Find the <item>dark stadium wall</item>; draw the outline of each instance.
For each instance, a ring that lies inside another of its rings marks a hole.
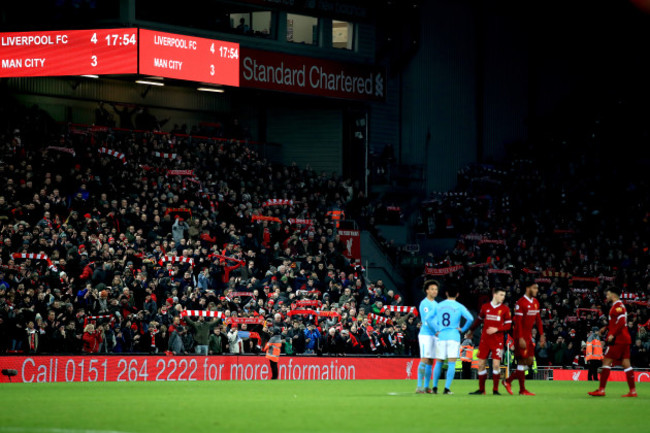
[[[55,78],[8,78],[8,88],[12,90],[18,100],[28,106],[36,104],[49,113],[57,121],[90,124],[94,123],[94,111],[97,106],[97,101],[104,101],[108,103],[123,103],[147,106],[158,119],[171,119],[164,129],[169,131],[175,124],[186,124],[190,128],[202,121],[217,121],[220,114],[232,112],[231,96],[228,92],[220,94],[198,92],[194,89],[174,86],[152,87],[143,98],[143,94],[149,87],[142,85],[136,85],[131,81],[106,79],[96,80],[85,78]],[[252,127],[256,128],[257,122],[250,122]]]
[[[486,162],[497,161],[505,157],[506,146],[517,145],[528,138],[529,100],[529,49],[531,44],[526,21],[515,18],[503,10],[492,9],[481,12],[482,23],[477,26],[481,33],[477,35],[479,43],[478,51],[480,60],[477,71],[479,86],[478,98],[482,97],[478,109],[482,111],[482,120],[476,123],[481,130],[482,138],[478,157]]]
[[[285,164],[289,165],[295,162],[301,169],[309,166],[318,172],[323,172],[341,174],[342,167],[343,114],[340,109],[332,108],[317,109],[319,108],[305,109],[297,107],[280,109],[270,108],[267,114],[267,141],[281,144],[281,161]]]
[[[425,164],[427,191],[447,190],[455,186],[457,171],[463,166],[477,159],[476,144],[477,140],[476,119],[476,18],[470,2],[434,1],[422,4],[422,20],[419,50],[403,71],[401,88],[402,92],[402,114],[401,149],[396,153],[403,164]]]

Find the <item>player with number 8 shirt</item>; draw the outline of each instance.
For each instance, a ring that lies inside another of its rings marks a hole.
[[[506,292],[504,288],[494,288],[492,301],[483,305],[477,318],[466,335],[466,338],[471,339],[475,329],[483,322],[483,327],[478,352],[478,360],[479,366],[478,370],[479,388],[476,392],[469,393],[475,395],[485,395],[485,384],[488,376],[487,367],[487,360],[491,354],[492,362],[493,394],[499,395],[498,391],[500,376],[500,363],[503,352],[505,332],[511,329],[512,323],[511,313],[509,308],[503,304]]]

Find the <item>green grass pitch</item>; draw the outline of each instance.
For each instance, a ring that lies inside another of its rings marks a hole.
[[[627,392],[626,383],[609,382],[605,398],[588,397],[586,393],[598,387],[592,382],[565,382],[527,381],[528,388],[538,395],[534,397],[508,396],[470,396],[466,394],[476,389],[477,381],[456,380],[452,387],[455,395],[414,395],[415,381],[267,381],[91,383],[4,384],[0,388],[0,433],[54,433],[101,432],[254,432],[371,432],[375,433],[438,432],[553,432],[589,432],[628,433],[649,431],[650,385],[643,383],[638,384],[639,399],[624,399],[619,396]],[[514,383],[515,394],[519,387]]]

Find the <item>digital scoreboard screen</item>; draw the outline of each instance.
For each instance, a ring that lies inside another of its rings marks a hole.
[[[138,73],[137,57],[138,45],[138,35],[137,28],[28,32],[0,33],[0,77],[28,77],[78,75],[132,74]]]
[[[239,86],[239,52],[240,48],[238,43],[227,42],[218,40],[140,29],[139,72],[143,75],[149,75],[207,83],[234,86]]]

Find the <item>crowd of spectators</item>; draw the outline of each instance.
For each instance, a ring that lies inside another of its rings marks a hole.
[[[510,160],[496,164],[473,164],[459,171],[457,191],[433,194],[423,205],[423,222],[421,230],[435,236],[457,238],[456,246],[441,256],[427,256],[429,272],[462,264],[460,269],[440,277],[444,284],[454,284],[460,287],[462,301],[475,311],[490,298],[491,289],[498,286],[507,288],[507,302],[511,307],[523,293],[522,281],[533,277],[538,283],[546,339],[536,342],[538,364],[568,366],[581,364],[586,342],[594,329],[606,325],[608,309],[603,293],[609,284],[621,287],[628,312],[628,328],[633,339],[632,356],[635,367],[648,367],[648,352],[650,348],[648,297],[650,290],[650,187],[647,176],[647,162],[622,157],[625,148],[617,119],[626,118],[619,103],[612,114],[575,121],[568,136],[556,131],[537,144],[519,147]],[[624,139],[631,142],[648,134],[645,126],[640,128],[638,137],[631,137],[629,127]],[[618,143],[620,152],[613,152],[614,143]],[[612,134],[604,135],[605,128],[611,128]]]
[[[385,305],[404,306],[404,299],[379,282],[365,279],[363,268],[347,259],[331,212],[341,210],[371,230],[380,207],[370,203],[355,183],[329,174],[269,163],[244,141],[98,128],[71,127],[55,140],[24,139],[20,130],[10,129],[2,139],[0,179],[6,186],[0,198],[0,352],[45,353],[105,352],[194,353],[257,353],[277,328],[284,338],[283,354],[386,354],[418,356],[419,319],[415,314],[382,312]],[[609,283],[621,286],[625,292],[634,366],[647,368],[649,348],[647,294],[650,288],[649,229],[650,190],[645,177],[626,176],[626,183],[602,175],[608,165],[603,155],[582,156],[578,141],[562,161],[547,159],[534,149],[503,164],[469,166],[459,173],[459,188],[454,193],[437,193],[427,202],[429,234],[457,238],[456,246],[441,256],[427,256],[427,270],[444,284],[459,286],[462,302],[475,312],[497,286],[506,287],[510,306],[523,294],[523,280],[537,278],[546,338],[536,341],[538,365],[579,365],[588,336],[607,322],[603,290]],[[219,312],[219,317],[196,317],[183,311]],[[15,253],[43,254],[48,259],[14,257]]]
[[[24,140],[18,128],[2,137],[0,180],[6,186],[0,196],[0,351],[31,353],[119,352],[192,353],[256,353],[270,337],[270,323],[278,313],[277,324],[285,338],[284,353],[412,353],[416,348],[417,320],[405,316],[395,319],[395,326],[376,326],[367,314],[380,312],[383,305],[403,305],[403,299],[379,281],[366,281],[362,267],[346,258],[331,211],[359,212],[366,205],[362,192],[350,181],[328,174],[272,164],[261,157],[245,141],[203,138],[154,132],[134,132],[105,127],[70,126],[55,140]],[[185,310],[219,312],[223,316],[215,319],[183,315]],[[309,306],[312,313],[288,314],[297,306]],[[281,204],[265,205],[272,198]]]

